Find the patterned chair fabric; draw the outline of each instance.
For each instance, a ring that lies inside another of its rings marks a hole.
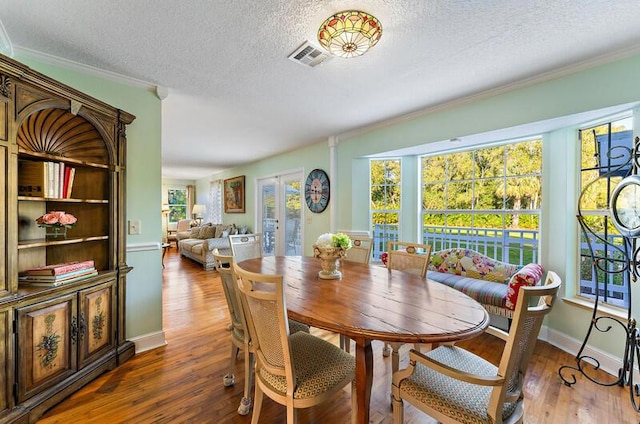
[[[355,404],[355,361],[353,356],[327,341],[303,332],[291,334],[286,308],[282,276],[258,274],[245,271],[237,265],[233,265],[238,278],[238,287],[257,357],[255,372],[255,401],[252,422],[258,423],[263,395],[287,407],[287,424],[296,422],[296,410],[317,405],[331,398],[346,385],[351,383],[352,399],[352,408]]]
[[[253,233],[255,234],[229,235],[229,240],[234,258],[235,262],[241,262],[249,259],[260,258],[263,256],[262,243],[262,233]]]
[[[418,275],[422,278],[425,278],[427,271],[427,267],[430,261],[431,245],[396,241],[389,241],[387,244],[387,258],[386,265],[389,271],[394,270],[398,270],[412,273]],[[384,357],[391,354],[392,360],[392,372],[399,370],[399,350],[402,345],[401,343],[386,343],[383,352]]]
[[[230,366],[229,371],[223,378],[224,387],[232,386],[235,382],[235,363],[239,350],[242,349],[244,356],[244,393],[237,411],[241,415],[247,415],[251,408],[252,402],[250,392],[254,377],[253,371],[255,350],[252,343],[240,297],[237,288],[237,278],[233,269],[233,256],[222,255],[214,250],[215,265],[220,277],[231,320],[230,328],[232,345],[231,343]],[[309,326],[290,319],[289,323],[292,334],[300,331],[309,333]]]
[[[562,280],[553,272],[549,271],[544,286],[521,286],[511,329],[506,338],[505,347],[498,367],[463,349],[453,346],[441,346],[425,354],[411,350],[409,367],[393,374],[392,397],[394,423],[402,423],[404,418],[403,402],[407,401],[436,420],[447,423],[465,423],[484,424],[519,423],[524,421],[523,386],[527,367],[535,346],[543,318],[550,312],[555,301]],[[537,303],[531,302],[537,298]]]

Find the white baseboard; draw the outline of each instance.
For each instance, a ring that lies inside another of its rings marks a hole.
[[[578,340],[570,337],[565,334],[549,328],[543,325],[540,332],[539,338],[568,353],[575,357],[582,345],[582,340]],[[581,355],[592,357],[598,361],[602,370],[614,376],[618,376],[618,372],[622,365],[622,359],[604,351],[586,345]],[[635,365],[636,373],[634,377],[634,381],[638,381],[638,364]],[[575,359],[565,365],[571,366],[576,365]],[[625,340],[619,340],[619,343],[625,344]]]
[[[160,331],[158,332],[152,333],[128,339],[135,344],[135,350],[136,354],[140,353],[160,347],[167,345],[164,331]]]

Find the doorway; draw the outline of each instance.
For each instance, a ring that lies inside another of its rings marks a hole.
[[[302,224],[301,219],[302,207],[301,198],[302,172],[292,172],[258,180],[258,206],[260,210],[257,226],[257,232],[263,233],[263,255],[268,256],[293,256],[302,254]]]

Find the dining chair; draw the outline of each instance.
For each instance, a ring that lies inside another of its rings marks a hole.
[[[244,375],[245,375],[243,396],[237,411],[241,415],[247,415],[251,409],[252,404],[250,391],[253,384],[254,374],[254,356],[255,350],[251,341],[250,334],[242,305],[237,289],[237,278],[233,268],[234,256],[222,255],[214,250],[213,255],[217,271],[220,275],[222,286],[231,320],[231,351],[229,372],[223,376],[223,384],[226,388],[235,384],[235,364],[239,350],[242,349],[244,356]],[[299,331],[309,332],[309,326],[292,320],[289,323],[292,334]]]
[[[291,333],[287,313],[283,279],[282,275],[271,275],[247,272],[234,263],[234,270],[238,277],[238,286],[256,356],[255,375],[255,401],[252,418],[252,424],[258,424],[264,394],[274,401],[286,406],[287,424],[297,423],[297,410],[317,405],[330,399],[343,389],[347,384],[351,383],[351,395],[352,411],[356,411],[355,380],[355,360],[353,356],[336,346],[320,338],[304,332]]]
[[[387,266],[388,270],[399,270],[416,274],[425,279],[431,252],[431,245],[398,241],[387,241],[387,251],[388,255]]]
[[[352,241],[352,246],[346,253],[342,260],[345,261],[365,264],[369,264],[373,246],[373,238],[369,237],[362,237],[346,233]],[[350,352],[350,339],[344,335],[340,335],[340,347],[344,349],[345,351]]]
[[[396,424],[403,423],[405,400],[438,421],[444,423],[522,423],[524,419],[524,398],[523,387],[527,367],[533,352],[544,317],[550,312],[562,282],[556,273],[548,271],[545,286],[521,286],[510,331],[505,335],[506,341],[498,367],[464,349],[451,345],[441,346],[425,354],[411,350],[409,367],[393,374],[392,393],[393,417]]]
[[[342,260],[346,261],[360,263],[365,264],[369,264],[371,258],[371,254],[373,246],[373,238],[369,237],[365,237],[349,236],[352,242],[352,247],[347,251],[345,256]]]
[[[254,234],[234,235],[230,235],[229,240],[232,252],[236,262],[240,262],[249,259],[259,258],[263,256],[262,241],[262,233],[252,233]]]
[[[418,275],[422,278],[426,278],[427,268],[429,263],[432,246],[425,244],[397,241],[387,241],[387,252],[388,256],[387,263],[387,267],[388,271],[397,270],[412,273]],[[392,358],[392,372],[399,370],[399,350],[402,345],[401,343],[385,343],[383,350],[383,356],[388,357],[390,354]]]

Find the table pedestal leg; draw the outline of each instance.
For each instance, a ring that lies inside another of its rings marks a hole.
[[[372,351],[371,340],[365,339],[355,339],[356,349],[355,355],[356,359],[356,366],[355,373],[356,379],[357,413],[357,423],[364,424],[369,424],[370,403],[371,391],[373,376],[373,355]]]

